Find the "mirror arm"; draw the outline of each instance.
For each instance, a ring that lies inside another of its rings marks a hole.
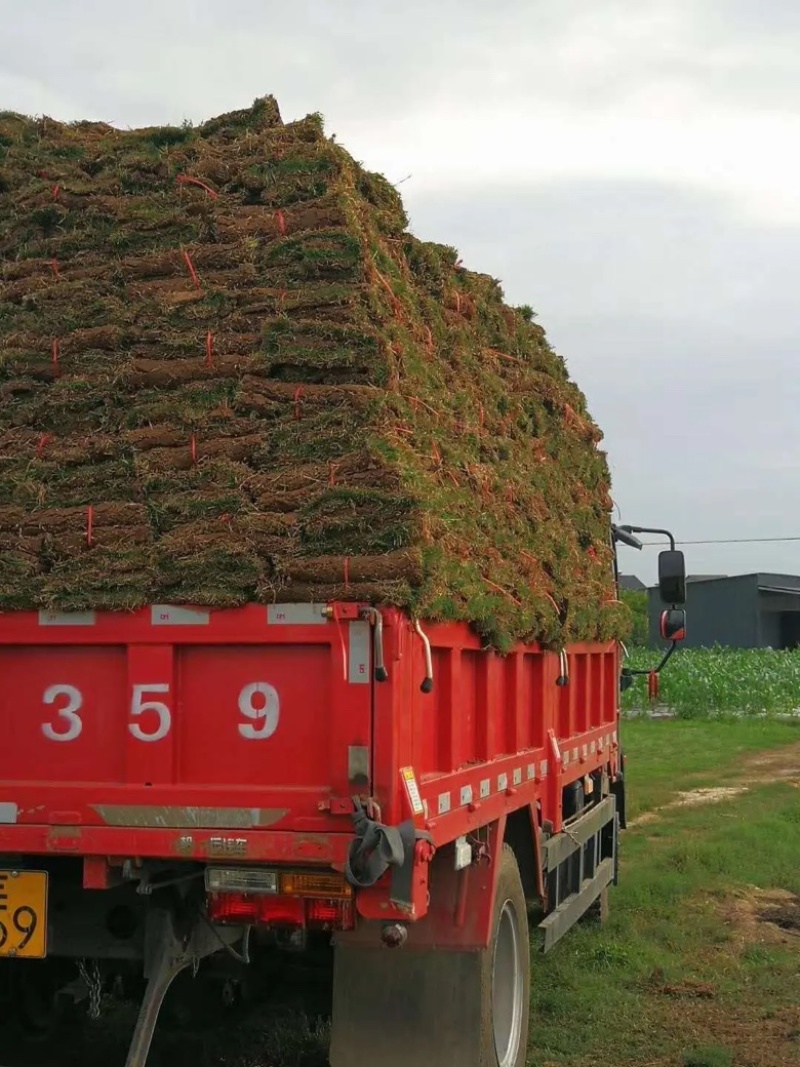
[[[624,525],[619,528],[631,534],[640,534],[640,533],[664,536],[669,540],[672,552],[676,550],[676,542],[673,534],[667,530],[656,528],[649,528],[636,526]]]
[[[652,670],[648,670],[623,668],[623,673],[630,677],[643,677],[648,676],[652,673],[660,673],[669,661],[678,646],[678,641],[673,641],[657,666]]]

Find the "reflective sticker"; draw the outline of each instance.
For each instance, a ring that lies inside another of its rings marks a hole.
[[[416,815],[420,815],[424,814],[424,806],[420,794],[414,771],[412,767],[401,768],[401,774],[409,801],[412,812]]]
[[[95,625],[96,619],[96,613],[92,611],[82,612],[69,612],[39,611],[38,618],[39,625],[44,627],[53,626],[78,626],[82,627]]]
[[[491,788],[490,783],[490,779],[485,779],[480,782],[480,796],[482,800],[489,797]]]
[[[449,792],[438,795],[438,811],[439,815],[445,814],[449,812],[451,808],[451,796]]]
[[[370,684],[370,627],[367,621],[350,621],[349,626],[349,668],[348,679],[351,684]]]
[[[529,781],[535,779],[536,773],[535,764],[528,764],[527,769],[527,778]]]
[[[267,623],[273,625],[325,625],[328,620],[325,614],[326,606],[322,604],[274,604],[267,607]]]
[[[591,754],[595,754],[595,753],[597,749],[596,741],[592,740],[590,744],[590,750]]]
[[[0,824],[16,824],[18,817],[18,805],[13,802],[0,802]]]
[[[514,786],[519,786],[522,781],[522,768],[518,768],[513,771],[512,781]]]
[[[569,752],[565,752],[563,756],[562,762],[564,767],[568,767],[570,760],[570,756]]]
[[[547,777],[549,770],[549,762],[546,760],[542,760],[540,767],[540,773],[542,778]]]
[[[151,625],[160,626],[175,625],[179,626],[188,625],[208,625],[210,621],[210,612],[202,610],[178,606],[164,605],[151,605]]]
[[[460,795],[460,801],[462,806],[471,804],[473,800],[473,793],[471,784],[466,786],[462,787]]]
[[[498,776],[497,783],[497,787],[499,792],[505,791],[508,787],[508,774],[502,774]]]

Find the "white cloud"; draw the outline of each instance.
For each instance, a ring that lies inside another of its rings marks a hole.
[[[493,7],[470,0],[409,0],[402,6],[368,0],[337,0],[335,16],[323,0],[299,0],[290,6],[276,0],[231,0],[223,7],[208,0],[124,4],[113,0],[72,0],[68,7],[52,0],[0,0],[7,40],[1,105],[68,118],[97,117],[123,125],[199,120],[273,90],[289,116],[320,108],[344,143],[369,166],[398,181],[411,171],[421,188],[592,178],[668,182],[735,198],[738,208],[767,223],[800,223],[799,163],[800,93],[795,59],[800,41],[796,23],[770,34],[770,7],[778,14],[777,0],[606,0],[600,7],[589,0],[497,0]]]

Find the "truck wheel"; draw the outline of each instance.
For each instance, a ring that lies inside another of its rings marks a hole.
[[[504,845],[498,882],[493,929],[493,942],[486,951],[486,963],[490,965],[491,1004],[484,1004],[484,1011],[488,1013],[494,1057],[489,1048],[484,1062],[492,1067],[524,1067],[526,1060],[530,1004],[530,952],[527,907],[516,858],[509,845]]]
[[[516,858],[510,846],[504,845],[499,868],[491,942],[484,950],[471,952],[436,949],[384,949],[340,946],[335,950],[332,1043],[330,1060],[332,1067],[406,1067],[415,1062],[443,1067],[524,1067],[526,1061],[530,994],[530,951],[526,902]]]

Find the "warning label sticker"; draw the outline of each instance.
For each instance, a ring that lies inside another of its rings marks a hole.
[[[424,806],[421,797],[413,768],[409,767],[401,769],[401,773],[404,783],[412,812],[416,815],[422,815],[424,812]]]

